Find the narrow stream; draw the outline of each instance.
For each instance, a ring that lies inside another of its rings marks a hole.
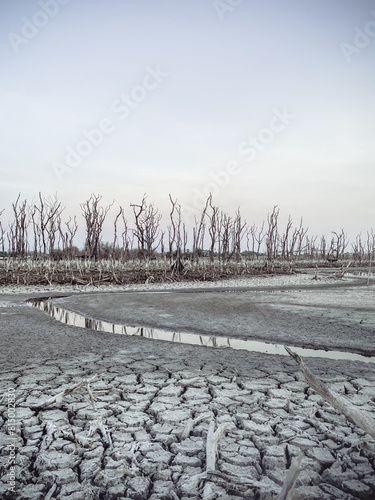
[[[244,350],[263,353],[285,355],[286,353],[283,344],[275,344],[257,341],[226,337],[222,337],[188,333],[178,333],[159,329],[139,327],[126,326],[105,321],[92,319],[71,311],[66,310],[56,306],[48,299],[29,299],[26,303],[46,313],[56,320],[68,325],[90,329],[98,332],[109,333],[131,336],[139,336],[147,338],[178,343],[211,347],[230,348],[237,350]],[[308,357],[318,357],[339,360],[346,360],[361,361],[367,363],[375,363],[375,356],[367,357],[359,354],[342,351],[313,349],[297,347],[288,345],[295,352],[301,356]]]

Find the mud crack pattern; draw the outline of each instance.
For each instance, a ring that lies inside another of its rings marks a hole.
[[[226,430],[219,443],[216,467],[225,479],[210,481],[209,499],[276,499],[292,460],[302,452],[303,458],[295,499],[373,499],[375,494],[375,443],[343,416],[338,414],[309,388],[292,360],[277,355],[273,364],[264,362],[267,357],[246,355],[246,363],[230,363],[232,353],[226,357],[207,349],[186,354],[178,359],[173,351],[163,356],[153,353],[149,343],[142,349],[133,347],[113,355],[85,354],[75,358],[47,360],[0,374],[0,387],[4,395],[10,386],[15,389],[17,426],[16,439],[16,493],[9,492],[7,481],[8,442],[6,405],[3,397],[1,404],[0,429],[1,454],[0,461],[0,497],[6,499],[37,500],[47,498],[82,499],[202,499],[204,484],[190,480],[205,470],[207,429],[212,419],[217,426],[226,422]],[[363,409],[375,414],[375,374],[369,373],[368,377],[357,377],[354,369],[351,376],[326,368],[325,380],[329,386]],[[68,394],[60,401],[40,410],[32,408],[79,382],[96,375],[90,386],[96,398],[95,409],[86,394]]]

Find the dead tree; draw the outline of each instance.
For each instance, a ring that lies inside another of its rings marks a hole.
[[[232,238],[233,249],[233,253],[237,261],[241,261],[241,244],[245,229],[247,224],[246,221],[242,222],[240,211],[239,207],[236,212],[235,217],[233,221]]]
[[[116,250],[118,247],[118,243],[117,226],[118,220],[121,215],[123,215],[123,209],[120,205],[119,209],[119,213],[116,216],[114,220],[114,237],[112,249],[112,259],[115,260],[116,258]]]
[[[160,232],[159,229],[160,221],[162,216],[158,212],[158,211],[153,204],[147,205],[146,198],[145,194],[140,205],[130,204],[133,209],[135,220],[135,228],[132,232],[137,239],[138,245],[138,254],[140,258],[144,258],[151,259],[153,253],[158,246],[154,244],[158,240]]]
[[[100,259],[100,244],[103,225],[108,212],[113,204],[113,203],[104,207],[98,205],[103,196],[92,194],[86,202],[80,205],[81,206],[82,214],[85,220],[86,226],[85,254],[88,258],[96,260]]]
[[[172,205],[172,209],[170,215],[171,224],[168,228],[169,238],[169,252],[170,264],[173,260],[174,249],[173,251],[174,245],[176,246],[176,257],[171,267],[173,276],[175,272],[181,273],[184,269],[184,265],[182,262],[182,254],[186,252],[187,235],[185,226],[182,222],[181,215],[181,205],[177,203],[177,199],[175,200],[172,199],[171,195],[168,195]]]
[[[38,254],[40,250],[41,246],[41,232],[40,227],[38,221],[37,213],[36,209],[34,204],[34,206],[30,207],[29,208],[30,219],[32,223],[33,231],[33,241],[34,245],[33,252],[33,258],[36,259],[38,258]]]
[[[209,223],[208,227],[208,231],[210,238],[210,250],[209,248],[210,256],[210,260],[212,264],[214,261],[215,246],[219,239],[219,232],[218,228],[219,224],[219,219],[218,215],[219,211],[218,207],[212,206],[212,195],[210,195],[208,199],[209,201],[209,206],[212,212],[207,214],[208,219]]]
[[[59,217],[58,225],[59,227],[60,238],[62,242],[62,253],[64,258],[72,258],[76,255],[73,254],[74,250],[74,238],[78,229],[78,226],[76,216],[73,218],[70,216],[68,220],[64,224],[66,228],[65,232],[62,227],[61,218]]]
[[[121,214],[123,225],[123,229],[121,234],[122,240],[122,246],[121,261],[124,262],[129,256],[130,250],[132,247],[132,241],[129,236],[128,223],[128,221],[126,220],[124,211],[122,211],[122,216]]]
[[[289,214],[289,216],[284,234],[280,237],[280,244],[281,258],[285,260],[289,260],[290,253],[289,244],[289,239],[291,230],[293,225],[293,221]]]
[[[320,238],[319,252],[321,257],[324,258],[326,257],[327,248],[327,244],[326,239],[324,235],[323,234]]]
[[[116,217],[114,221],[114,236],[113,249],[112,253],[114,258],[116,251],[120,245],[119,241],[118,232],[118,221],[121,217],[122,224],[121,237],[121,249],[119,257],[122,262],[124,262],[128,259],[130,254],[130,250],[132,246],[132,240],[129,235],[128,221],[126,220],[124,208],[120,206],[119,212]]]
[[[39,240],[39,244],[40,252],[45,256],[53,253],[56,236],[58,232],[58,221],[63,209],[60,202],[55,199],[43,199],[41,192],[39,192],[39,205],[34,205],[31,214],[33,222],[34,232],[34,243]],[[38,213],[38,218],[35,217]],[[35,252],[35,245],[34,246],[34,254]]]
[[[302,218],[301,221],[300,226],[298,229],[296,234],[297,248],[297,254],[299,258],[301,257],[302,253],[305,249],[306,247],[305,240],[308,230],[308,228],[303,228],[302,223]]]
[[[164,237],[165,239],[165,231],[161,230],[159,243],[158,247],[160,247],[160,250],[161,258],[164,258],[165,248]]]
[[[174,247],[176,247],[176,262],[180,261],[181,257],[182,249],[181,224],[181,205],[177,203],[177,199],[173,200],[171,195],[169,193],[169,198],[172,205],[170,216],[171,225],[168,226],[169,244],[169,256],[170,262],[172,265],[174,251]]]
[[[278,228],[278,224],[279,210],[278,206],[274,206],[272,213],[267,215],[268,229],[266,235],[266,243],[267,257],[267,261],[272,261],[277,255]]]
[[[369,231],[367,232],[366,251],[367,256],[366,258],[371,261],[375,260],[374,259],[375,245],[375,233],[372,227],[369,233]]]
[[[13,223],[10,224],[9,228],[11,236],[11,242],[12,251],[13,255],[16,254],[18,258],[23,259],[27,256],[27,229],[28,225],[27,214],[27,200],[22,201],[24,202],[19,203],[20,198],[20,194],[19,194],[15,203],[12,203],[13,210],[15,219]]]
[[[294,259],[298,253],[299,243],[301,233],[303,236],[304,232],[302,218],[301,218],[300,222],[299,227],[295,227],[291,236],[291,237],[288,250],[287,249],[287,254],[288,258]]]
[[[61,214],[64,209],[56,200],[48,207],[47,218],[47,224],[46,228],[48,245],[48,251],[51,256],[54,254],[56,239],[59,234],[59,229],[61,222]]]
[[[361,262],[365,255],[365,252],[364,247],[362,241],[361,233],[359,233],[356,237],[355,241],[352,245],[353,255],[354,260]]]
[[[252,259],[254,259],[255,253],[255,237],[257,228],[255,224],[253,224],[247,229],[246,233],[247,249],[248,254],[248,258],[250,258],[250,254]],[[250,242],[250,237],[251,239],[251,245]]]
[[[219,246],[220,248],[219,253],[223,262],[228,262],[231,257],[231,250],[230,246],[232,230],[232,218],[227,214],[221,211],[220,221],[219,228],[220,226],[219,237]]]
[[[5,255],[5,240],[4,235],[5,237],[5,231],[2,225],[2,221],[0,219],[0,245],[3,258]],[[4,209],[0,211],[0,218],[4,211],[4,210]]]
[[[188,236],[188,232],[187,232],[185,223],[183,223],[182,226],[183,247],[183,255],[186,259],[187,250]]]
[[[334,234],[336,238],[336,241],[332,240],[334,241],[335,249],[337,255],[337,259],[342,259],[344,255],[345,249],[346,248],[348,243],[347,238],[347,233],[346,235],[344,231],[342,228],[341,233],[338,233],[332,230],[332,234]]]
[[[199,259],[199,244],[203,245],[205,230],[205,220],[208,206],[211,194],[207,199],[204,207],[199,221],[195,217],[195,227],[193,227],[193,248],[192,253],[193,253],[192,257],[193,261],[197,263]]]
[[[306,252],[308,256],[312,259],[314,259],[314,255],[317,255],[318,254],[316,244],[317,236],[313,236],[311,237],[306,237]]]
[[[259,256],[262,245],[265,237],[266,237],[266,233],[264,231],[264,227],[265,223],[263,220],[262,225],[259,229],[258,233],[255,234],[255,239],[257,243],[257,249],[256,251],[257,257]]]

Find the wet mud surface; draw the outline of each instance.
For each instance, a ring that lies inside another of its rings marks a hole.
[[[120,324],[153,328],[161,328],[178,332],[192,332],[206,335],[225,336],[306,347],[318,348],[322,347],[371,355],[375,355],[375,297],[374,287],[348,287],[333,289],[286,289],[259,291],[249,290],[235,291],[216,291],[178,292],[110,293],[83,295],[58,299],[54,303],[66,309],[75,311],[94,319],[110,321]]]
[[[63,324],[24,303],[30,295],[2,295],[0,306],[0,385],[2,397],[0,404],[0,497],[26,499],[62,498],[195,499],[276,499],[291,463],[299,454],[303,455],[302,468],[296,487],[295,499],[373,499],[375,495],[375,441],[309,389],[298,366],[290,357],[170,343],[152,339],[102,333]],[[310,290],[288,289],[273,291],[147,293],[141,292],[81,294],[54,300],[65,308],[96,318],[121,323],[217,335],[245,337],[295,345],[333,348],[375,354],[374,287],[346,286]],[[334,390],[375,418],[375,370],[373,364],[306,357],[307,366]],[[218,444],[217,476],[201,477],[206,468],[206,443],[210,421],[218,428],[225,423],[225,431]],[[41,408],[48,399],[95,375],[89,385],[96,400],[92,402],[85,387]],[[9,432],[9,391],[15,394],[15,430],[12,436]],[[14,494],[9,487],[12,449],[15,457]]]

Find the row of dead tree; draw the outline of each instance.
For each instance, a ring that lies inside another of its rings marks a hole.
[[[171,206],[168,225],[164,230],[161,225],[162,216],[153,203],[149,203],[145,194],[139,204],[130,203],[134,222],[131,227],[125,215],[124,206],[119,206],[113,221],[113,242],[102,242],[104,224],[114,203],[101,205],[102,196],[93,194],[80,207],[85,226],[85,239],[83,257],[95,260],[107,258],[125,261],[135,256],[143,260],[151,260],[157,254],[163,256],[167,255],[171,262],[184,257],[196,262],[204,255],[212,261],[240,261],[244,253],[250,258],[263,256],[270,261],[278,258],[290,261],[303,257],[341,260],[349,247],[349,240],[344,230],[332,233],[332,238],[309,236],[301,218],[299,225],[295,225],[290,215],[284,228],[280,229],[279,208],[275,205],[261,226],[249,225],[243,218],[239,208],[232,217],[215,206],[211,193],[189,229],[183,220],[181,204],[169,194]],[[46,198],[41,193],[30,204],[19,195],[12,207],[13,220],[6,225],[0,220],[0,251],[3,256],[15,256],[20,259],[31,258],[47,258],[64,259],[76,257],[81,253],[76,245],[78,226],[77,216],[63,219],[64,205],[56,198]],[[352,260],[373,260],[375,247],[375,231],[371,229],[364,240],[360,233],[351,247]]]

